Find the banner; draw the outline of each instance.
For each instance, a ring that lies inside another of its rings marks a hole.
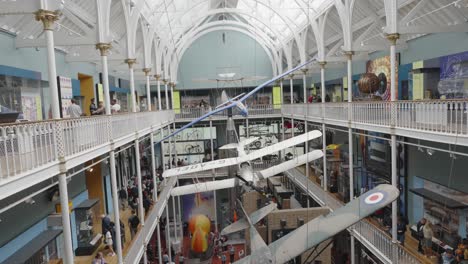
[[[281,103],[282,105],[281,98],[281,87],[277,86],[273,87],[273,101],[274,109],[281,109]]]
[[[71,104],[71,100],[73,97],[72,83],[71,78],[70,78],[59,76],[58,79],[58,84],[60,88],[60,96],[61,114],[62,118],[69,118],[68,112],[68,108]]]
[[[173,91],[172,105],[175,113],[178,114],[180,113],[181,106],[180,101],[180,92],[178,91]]]

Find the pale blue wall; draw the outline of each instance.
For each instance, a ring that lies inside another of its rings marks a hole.
[[[0,247],[0,263],[5,260],[12,255],[17,251],[28,243],[42,232],[47,230],[47,217],[46,217],[26,230],[8,243],[2,247]],[[75,214],[73,210],[70,215],[72,236],[74,249],[76,249],[77,245],[76,233],[75,226]],[[88,191],[86,190],[78,195],[72,199],[72,202],[75,206],[88,199]]]
[[[408,48],[404,50],[396,51],[400,53],[400,65],[411,63],[415,61],[425,60],[442,56],[463,52],[468,50],[468,33],[441,33],[437,34],[432,34],[424,36],[408,41]],[[326,80],[332,80],[341,78],[346,76],[346,64],[343,64],[343,67],[338,69],[326,69]],[[357,61],[353,63],[353,74],[360,74],[365,72],[366,68],[366,61]],[[381,51],[370,54],[370,59],[374,59],[389,55],[389,50],[387,51]],[[320,74],[315,74],[312,78],[315,82],[319,82],[320,78]]]
[[[178,73],[178,89],[184,89],[207,88],[216,87],[216,83],[200,83],[192,82],[193,79],[208,78],[217,78],[217,72],[220,72],[220,68],[225,67],[238,67],[240,72],[237,72],[237,76],[261,76],[272,77],[272,68],[271,63],[266,53],[263,49],[255,40],[244,34],[233,31],[225,31],[225,44],[222,40],[222,35],[223,31],[215,31],[207,34],[196,40],[187,50],[182,56]],[[220,83],[220,86],[226,87],[230,85],[226,83]],[[258,84],[262,82],[244,84],[244,86]],[[239,82],[233,85],[239,87]]]
[[[4,65],[24,69],[40,72],[42,76],[42,80],[48,80],[47,55],[45,48],[38,48],[38,52],[35,48],[26,48],[16,49],[15,44],[15,38],[9,35],[0,32],[0,65]],[[78,77],[78,73],[81,73],[93,76],[94,82],[98,82],[98,73],[94,64],[88,63],[69,63],[65,62],[65,55],[60,52],[56,52],[57,75],[77,79]]]

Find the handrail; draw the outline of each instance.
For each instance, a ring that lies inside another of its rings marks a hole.
[[[317,118],[324,120],[334,120],[358,124],[373,125],[382,127],[421,131],[468,137],[468,116],[467,112],[468,104],[468,100],[438,100],[404,101],[386,102],[388,101],[374,101],[343,103],[327,103],[295,104],[283,105],[282,112],[285,116]]]
[[[55,120],[48,120],[37,122],[23,122],[0,125],[0,186],[7,181],[4,180],[12,180],[27,174],[31,171],[64,160],[74,155],[86,152],[105,145],[136,132],[157,126],[174,119],[174,114],[172,110],[143,112],[112,115],[107,115]]]

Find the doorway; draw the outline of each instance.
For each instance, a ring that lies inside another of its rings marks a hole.
[[[92,115],[91,114],[90,110],[91,98],[95,98],[93,77],[85,74],[78,73],[78,78],[80,82],[80,89],[82,98],[82,102],[83,112],[84,113],[88,116]]]

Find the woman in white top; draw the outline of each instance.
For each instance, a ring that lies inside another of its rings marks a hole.
[[[429,221],[427,221],[423,228],[423,235],[424,237],[423,242],[423,246],[425,251],[425,255],[428,257],[432,256],[432,239],[434,235],[431,222]]]
[[[113,249],[113,241],[112,236],[110,232],[111,231],[107,231],[105,236],[106,246],[108,247],[109,251],[108,255],[111,256],[115,256],[115,253]]]

